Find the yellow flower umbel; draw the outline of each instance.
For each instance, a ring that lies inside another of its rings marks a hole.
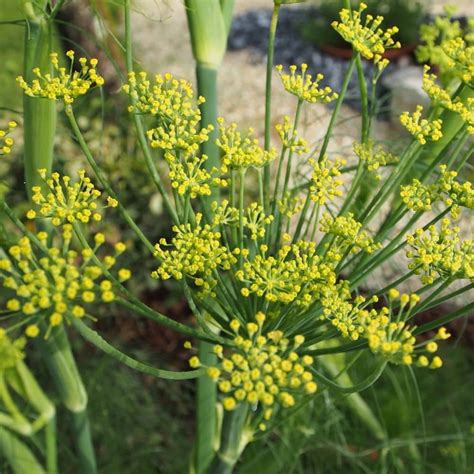
[[[272,223],[274,218],[271,214],[270,216],[265,215],[264,211],[262,207],[256,203],[252,203],[247,210],[246,215],[243,220],[243,224],[246,229],[250,232],[250,240],[256,240],[265,236],[266,226]]]
[[[282,124],[277,124],[275,127],[279,135],[282,142],[283,147],[289,150],[293,153],[300,155],[307,153],[310,149],[306,140],[298,136],[298,132],[290,122],[290,118],[286,115]]]
[[[257,139],[252,136],[254,132],[252,128],[243,133],[237,130],[237,126],[234,122],[228,126],[225,125],[224,118],[218,118],[219,130],[219,137],[216,141],[217,146],[222,150],[222,154],[223,172],[227,166],[235,170],[244,170],[250,167],[260,168],[266,165],[276,157],[276,151],[273,149],[269,151],[264,150],[259,144]]]
[[[45,188],[49,190],[47,194],[41,186],[33,187],[32,201],[38,206],[38,210],[31,209],[27,213],[28,219],[41,218],[50,218],[53,225],[59,226],[65,223],[73,223],[77,221],[83,223],[87,223],[91,221],[100,221],[102,217],[99,211],[104,207],[116,207],[118,203],[115,199],[108,197],[106,206],[99,207],[97,201],[101,197],[101,192],[96,189],[90,178],[86,177],[84,169],[77,172],[79,180],[73,183],[68,175],[61,176],[56,172],[52,173],[50,178],[47,177],[45,168],[38,171],[45,184]]]
[[[437,276],[444,279],[453,278],[464,278],[474,280],[474,245],[472,239],[461,240],[459,236],[460,227],[452,227],[450,220],[446,218],[442,221],[440,230],[437,229],[435,225],[431,225],[426,232],[421,228],[417,229],[414,234],[407,236],[406,240],[411,249],[406,254],[411,261],[409,265],[409,269],[413,269],[418,274],[422,274],[421,280],[425,284],[432,284]]]
[[[33,250],[31,241],[27,236],[21,238],[17,245],[10,247],[8,251],[10,258],[0,259],[0,276],[4,288],[11,290],[15,295],[6,302],[6,310],[19,313],[19,317],[23,318],[22,324],[26,325],[25,334],[30,337],[36,337],[39,333],[39,320],[49,323],[49,330],[70,318],[81,318],[87,315],[86,305],[100,301],[107,303],[114,301],[116,294],[112,282],[104,277],[104,269],[93,262],[93,256],[105,240],[104,234],[95,234],[95,249],[86,249],[79,253],[69,248],[72,237],[72,224],[65,224],[62,229],[60,246],[48,245],[48,236],[44,231],[36,234],[41,246],[37,253]],[[117,243],[114,254],[103,257],[101,264],[108,270],[115,265],[116,257],[126,249],[124,243]],[[130,272],[122,268],[119,272],[119,279],[124,280],[130,278]]]
[[[460,115],[460,117],[464,120],[468,127],[467,129],[470,134],[474,135],[474,98],[470,97],[467,98],[465,103],[458,97],[452,100],[449,92],[437,84],[435,75],[429,73],[430,69],[430,66],[425,66],[424,69],[422,89],[428,94],[434,106],[435,105],[439,105]]]
[[[208,135],[213,129],[212,124],[205,128],[200,127],[201,114],[197,106],[205,102],[204,97],[199,97],[196,102],[191,84],[184,80],[178,80],[168,73],[164,75],[159,74],[154,76],[153,81],[149,80],[145,72],[136,73],[130,72],[128,78],[128,83],[123,86],[123,91],[132,97],[134,104],[129,107],[129,111],[152,116],[156,122],[147,133],[152,147],[167,150],[181,150],[192,154],[198,151],[200,145],[208,140]]]
[[[442,136],[441,128],[442,126],[442,119],[437,119],[430,121],[427,119],[421,119],[423,109],[422,105],[418,105],[415,112],[412,114],[405,112],[401,114],[400,119],[401,124],[406,128],[408,132],[416,138],[421,145],[426,144],[427,140],[438,141]]]
[[[221,234],[212,230],[208,224],[200,225],[202,214],[196,214],[196,226],[187,223],[172,227],[176,235],[171,239],[171,244],[167,243],[165,239],[161,239],[159,243],[155,245],[155,256],[161,261],[158,269],[152,273],[152,278],[160,278],[164,280],[171,278],[178,280],[188,277],[192,279],[196,285],[202,289],[202,294],[208,294],[216,283],[214,272],[218,269],[228,270],[236,262],[236,258],[226,247],[221,244]],[[174,248],[169,250],[164,247],[173,246]]]
[[[438,200],[443,201],[447,206],[451,207],[451,214],[454,218],[458,218],[460,213],[460,207],[465,207],[470,209],[474,209],[474,190],[470,181],[460,183],[457,179],[457,171],[448,170],[446,165],[440,165],[440,177],[433,184],[427,185],[421,183],[418,179],[414,179],[411,184],[401,187],[400,195],[409,209],[416,211],[427,211],[431,209],[431,204]]]
[[[373,140],[369,139],[366,143],[359,143],[355,142],[353,146],[354,152],[363,163],[365,168],[375,176],[379,180],[381,179],[381,175],[377,172],[380,167],[396,164],[398,161],[398,157],[384,150],[382,146],[378,145],[379,146],[374,145]]]
[[[261,245],[260,250],[261,254],[245,261],[243,268],[236,273],[236,277],[246,285],[240,292],[245,297],[255,294],[259,297],[264,297],[269,303],[277,303],[288,304],[293,302],[300,306],[308,306],[318,300],[327,286],[335,283],[336,277],[330,266],[321,257],[316,254],[316,245],[312,242],[300,241],[292,245],[284,245],[275,256],[267,255],[267,246]]]
[[[358,323],[362,329],[363,336],[367,339],[370,350],[375,354],[379,354],[391,363],[407,365],[416,364],[421,367],[436,369],[442,367],[442,359],[438,356],[432,357],[439,347],[434,340],[447,339],[449,335],[445,328],[441,328],[435,337],[421,342],[417,342],[413,332],[416,327],[408,325],[407,322],[413,309],[420,299],[417,294],[401,294],[395,289],[390,289],[389,294],[390,305],[379,310],[366,310],[361,312],[358,317]]]
[[[186,154],[182,157],[178,158],[170,152],[165,152],[165,158],[169,165],[169,171],[168,175],[173,189],[175,189],[180,196],[186,195],[193,199],[199,196],[210,196],[212,191],[210,187],[223,187],[227,186],[227,180],[221,178],[221,171],[217,168],[213,167],[210,171],[206,170],[204,166],[208,158],[206,155],[196,156]]]
[[[469,46],[463,38],[458,37],[444,43],[442,47],[443,51],[449,59],[448,63],[448,67],[454,69],[458,78],[472,88],[474,85],[474,45]]]
[[[310,196],[311,200],[321,205],[325,204],[327,200],[332,201],[335,197],[342,196],[342,190],[338,189],[343,183],[339,176],[341,175],[340,168],[346,164],[346,160],[339,159],[332,163],[328,161],[327,157],[324,157],[320,162],[310,158],[309,163],[313,166],[312,182],[310,186]]]
[[[8,124],[8,128],[5,130],[0,129],[0,156],[11,154],[11,150],[14,143],[14,140],[9,136],[11,132],[18,124],[14,121],[10,121]]]
[[[43,75],[39,68],[33,69],[33,73],[38,77],[29,84],[20,76],[16,80],[27,96],[43,98],[54,100],[63,100],[66,105],[72,104],[77,98],[85,94],[92,88],[96,86],[101,86],[105,83],[103,77],[97,74],[96,68],[98,63],[97,59],[93,58],[89,61],[82,57],[78,60],[80,67],[79,71],[73,71],[75,53],[71,50],[66,53],[70,61],[70,66],[67,68],[59,66],[58,53],[51,53],[51,62],[53,66],[53,74],[45,73]]]
[[[307,74],[307,64],[301,64],[301,74],[297,74],[297,66],[294,65],[290,66],[290,74],[284,73],[282,65],[275,66],[278,72],[285,90],[291,94],[296,96],[299,100],[311,103],[328,103],[338,98],[338,94],[332,91],[332,89],[328,86],[320,88],[319,83],[325,77],[321,74],[316,75],[314,81],[311,74]]]
[[[325,213],[322,218],[320,228],[322,232],[333,234],[336,238],[334,243],[339,250],[343,253],[347,251],[351,253],[356,253],[363,251],[369,254],[382,247],[380,243],[375,243],[366,230],[361,230],[362,224],[355,220],[353,213],[348,213],[334,218],[329,213]]]
[[[219,359],[219,364],[207,368],[207,375],[217,382],[224,409],[229,411],[233,410],[241,403],[247,403],[252,407],[253,421],[262,431],[267,428],[266,424],[282,409],[295,406],[302,397],[313,394],[318,390],[310,369],[314,359],[308,355],[302,356],[297,352],[306,339],[299,334],[291,339],[285,338],[283,332],[277,330],[264,332],[265,315],[260,312],[255,316],[256,322],[247,323],[242,329],[238,320],[232,320],[229,325],[234,333],[233,341],[234,347],[226,355],[222,346],[218,345],[214,346],[214,352]],[[194,366],[199,365],[199,360],[189,361]]]
[[[346,41],[352,44],[353,48],[361,54],[365,58],[379,64],[379,66],[382,70],[389,62],[381,59],[387,49],[401,48],[400,43],[392,38],[399,30],[396,26],[383,30],[380,26],[383,20],[382,16],[374,17],[368,13],[363,22],[362,15],[363,11],[367,9],[366,3],[360,3],[359,9],[351,12],[347,9],[342,9],[339,14],[341,21],[333,21],[332,26],[342,37]]]

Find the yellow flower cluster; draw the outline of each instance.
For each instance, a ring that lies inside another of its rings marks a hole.
[[[434,105],[440,105],[447,109],[459,114],[469,127],[467,129],[470,134],[474,135],[474,98],[467,98],[466,103],[463,103],[461,99],[458,97],[452,100],[448,91],[436,84],[436,76],[429,73],[430,67],[425,64],[424,69],[422,89],[427,93]]]
[[[234,335],[233,341],[235,346],[229,354],[225,354],[222,346],[218,345],[214,346],[214,352],[219,359],[219,364],[207,368],[207,375],[216,382],[222,397],[222,406],[229,411],[234,410],[241,403],[248,403],[257,414],[256,418],[262,420],[258,427],[265,431],[267,422],[277,414],[279,408],[289,408],[295,405],[302,396],[314,394],[318,389],[310,369],[314,359],[308,355],[301,356],[297,352],[306,339],[300,335],[294,336],[291,340],[285,337],[282,331],[277,330],[265,332],[263,328],[266,316],[260,312],[255,315],[256,322],[247,323],[243,329],[236,318],[229,323]],[[200,366],[199,360],[195,357],[190,360],[191,367]]]
[[[450,338],[445,328],[441,328],[434,338],[417,343],[413,331],[415,327],[408,325],[406,321],[409,317],[412,309],[420,299],[417,294],[400,294],[395,288],[389,291],[391,303],[398,302],[399,308],[395,310],[384,307],[380,310],[362,311],[359,317],[359,323],[363,329],[363,335],[367,339],[370,350],[375,354],[379,354],[391,363],[409,365],[415,364],[421,367],[436,369],[442,367],[442,359],[438,356],[434,356],[430,361],[428,357],[437,351],[438,346],[435,340]],[[398,314],[392,319],[394,310]]]
[[[218,202],[214,201],[211,206],[213,213],[213,220],[212,222],[213,226],[223,225],[230,226],[236,226],[239,221],[239,211],[237,208],[230,206],[228,200],[222,200],[220,206]]]
[[[24,317],[24,324],[28,324],[25,331],[27,336],[36,337],[39,333],[38,320],[48,320],[50,329],[61,324],[65,318],[83,318],[86,314],[85,305],[96,302],[98,294],[101,301],[107,303],[113,301],[116,295],[111,281],[103,278],[103,269],[92,262],[92,258],[105,240],[104,235],[99,233],[94,236],[95,244],[94,249],[84,249],[81,254],[69,248],[73,233],[71,224],[64,224],[61,236],[62,246],[48,246],[48,236],[46,232],[37,233],[37,237],[43,247],[39,256],[35,254],[29,238],[25,236],[21,238],[17,245],[10,247],[8,252],[11,258],[0,259],[0,277],[3,281],[3,286],[15,293],[15,297],[8,300],[6,304],[7,311],[21,312]],[[114,255],[105,256],[101,262],[108,270],[115,265],[117,256],[125,250],[124,243],[116,243]],[[121,280],[130,278],[130,270],[122,269],[118,273]]]
[[[471,87],[474,85],[474,45],[469,46],[463,38],[458,37],[445,42],[442,47],[443,51],[449,59],[447,66],[454,69],[458,78]]]
[[[101,195],[100,191],[96,189],[90,178],[85,175],[85,170],[81,169],[77,173],[79,180],[71,184],[71,177],[66,175],[62,176],[56,172],[52,173],[51,177],[47,178],[45,168],[38,171],[47,189],[51,192],[45,193],[40,185],[32,188],[33,193],[32,200],[38,207],[38,211],[31,209],[27,212],[27,217],[31,219],[42,217],[51,219],[51,223],[56,226],[66,223],[72,223],[78,221],[82,223],[88,223],[91,219],[95,221],[100,221],[102,217],[97,201]],[[110,197],[107,200],[107,207],[116,207],[119,203],[114,199]]]
[[[277,202],[278,209],[281,214],[289,218],[298,213],[302,210],[304,203],[304,198],[300,196],[294,196],[292,197],[290,192],[286,192],[284,197]]]
[[[431,209],[431,204],[438,200],[442,200],[448,207],[451,206],[451,215],[455,218],[459,217],[460,211],[459,207],[465,207],[470,209],[474,209],[474,190],[471,182],[467,181],[462,183],[456,180],[457,172],[448,170],[446,165],[440,165],[440,176],[433,184],[427,185],[422,184],[418,179],[414,179],[410,185],[402,186],[400,194],[407,207],[415,211],[427,211]]]
[[[250,167],[260,168],[266,165],[276,157],[276,152],[274,149],[267,151],[260,147],[256,138],[253,138],[253,129],[249,128],[245,134],[237,130],[237,126],[234,122],[227,127],[224,123],[224,118],[218,118],[219,130],[219,137],[216,141],[217,145],[222,151],[223,172],[228,165],[232,169],[246,169]]]
[[[271,224],[274,218],[272,215],[266,216],[263,209],[264,208],[256,203],[252,203],[248,208],[245,216],[244,217],[244,227],[248,229],[250,233],[250,240],[256,240],[265,236],[265,226]]]
[[[395,164],[398,162],[398,157],[384,150],[381,145],[375,146],[372,140],[368,139],[367,143],[354,143],[353,148],[355,153],[364,163],[365,168],[370,172],[379,180],[381,179],[381,175],[377,172],[380,167]]]
[[[38,67],[32,70],[37,79],[32,80],[30,85],[20,75],[16,80],[27,96],[44,98],[55,100],[62,99],[66,105],[71,104],[79,97],[85,94],[92,88],[96,86],[102,86],[104,83],[104,78],[97,74],[96,67],[98,63],[97,59],[93,58],[88,62],[86,58],[82,57],[78,60],[80,67],[79,71],[73,71],[75,53],[71,50],[66,53],[71,62],[69,68],[60,67],[57,52],[50,55],[53,68],[53,73],[42,73]]]
[[[23,351],[26,341],[24,338],[20,338],[13,340],[9,337],[4,329],[0,328],[0,374],[4,371],[15,367],[20,360],[21,362],[24,358],[24,351]]]
[[[196,156],[186,154],[181,158],[176,158],[174,154],[166,151],[165,158],[169,165],[169,178],[171,182],[171,186],[176,189],[179,195],[187,195],[193,199],[199,196],[207,196],[211,195],[211,186],[218,187],[223,187],[227,186],[227,181],[219,177],[220,173],[219,169],[214,167],[209,171],[205,169],[204,165],[208,158],[206,155]]]
[[[286,115],[282,124],[277,124],[275,127],[281,139],[283,147],[290,150],[292,152],[301,155],[309,151],[309,147],[307,141],[302,138],[298,137],[298,132],[290,122],[290,118]]]
[[[18,124],[14,121],[9,121],[8,124],[8,129],[4,130],[0,129],[0,156],[6,155],[10,153],[15,140],[9,136],[11,132]]]
[[[418,344],[413,334],[415,327],[409,326],[406,322],[419,299],[418,295],[400,294],[395,288],[389,291],[390,306],[379,309],[367,309],[368,305],[378,302],[378,297],[374,296],[368,300],[362,296],[351,299],[347,283],[343,281],[328,291],[321,301],[324,309],[321,318],[330,321],[343,337],[356,341],[360,339],[366,339],[370,349],[374,354],[378,354],[388,361],[397,364],[411,365],[415,363],[422,367],[439,368],[442,364],[441,359],[436,356],[429,362],[426,352],[435,353],[437,349],[436,339],[446,339],[450,336],[442,327],[434,339]],[[398,303],[397,307],[393,306],[394,301]]]
[[[417,229],[414,234],[407,236],[406,241],[411,248],[405,255],[411,260],[408,268],[414,270],[418,274],[423,273],[421,279],[424,284],[432,284],[436,277],[446,278],[457,278],[474,280],[474,244],[472,239],[461,240],[459,236],[459,227],[451,227],[451,221],[447,218],[442,220],[440,231],[432,224],[425,232],[422,228]]]
[[[338,189],[344,182],[338,177],[341,175],[340,168],[346,164],[346,160],[338,159],[333,163],[328,161],[327,157],[324,157],[320,162],[311,158],[309,161],[313,168],[312,178],[312,182],[310,186],[310,196],[311,200],[321,205],[325,204],[327,200],[333,200],[335,197],[342,196],[342,190]]]
[[[418,105],[415,112],[411,116],[409,112],[403,112],[400,117],[400,121],[410,134],[414,136],[418,141],[422,145],[426,144],[426,138],[435,141],[439,140],[442,136],[442,119],[437,119],[430,121],[427,119],[421,119],[423,109],[422,105]]]
[[[288,304],[293,302],[297,305],[308,306],[317,300],[328,285],[333,285],[337,279],[331,267],[316,253],[316,246],[314,242],[300,241],[292,245],[284,245],[278,252],[276,256],[266,255],[268,249],[266,245],[259,246],[261,254],[254,256],[252,260],[245,260],[242,270],[236,272],[236,278],[246,285],[240,293],[245,297],[255,294],[259,297],[264,297],[268,302]]]
[[[284,73],[282,65],[275,66],[278,72],[285,90],[291,94],[296,96],[299,100],[311,103],[328,103],[338,98],[338,94],[332,91],[332,89],[328,86],[321,88],[319,86],[321,81],[325,76],[321,74],[317,74],[313,81],[312,74],[307,74],[307,64],[301,64],[301,74],[297,74],[297,66],[295,65],[290,66],[290,74]]]
[[[324,213],[321,222],[320,228],[322,232],[333,234],[337,237],[335,244],[342,253],[349,251],[352,253],[363,251],[370,254],[382,247],[380,243],[375,243],[372,237],[365,230],[361,231],[362,224],[355,220],[352,213],[348,213],[334,218],[328,213]]]
[[[384,69],[388,64],[388,60],[381,58],[387,49],[393,49],[401,47],[400,43],[391,38],[400,30],[395,26],[384,31],[380,26],[383,20],[382,16],[374,17],[368,13],[363,22],[362,14],[367,8],[366,3],[360,3],[359,9],[355,11],[350,11],[347,9],[342,9],[339,14],[341,21],[333,21],[332,26],[342,37],[346,41],[352,44],[353,48],[361,54],[365,58],[369,60],[373,59],[380,69]]]
[[[204,128],[200,128],[201,113],[197,106],[205,102],[204,97],[199,97],[196,102],[191,84],[185,80],[178,80],[168,73],[164,75],[159,74],[154,76],[152,83],[145,72],[141,72],[137,75],[134,71],[128,74],[128,83],[122,87],[123,91],[131,96],[134,104],[129,107],[130,112],[152,115],[157,121],[156,127],[148,130],[147,134],[152,147],[167,150],[182,150],[190,154],[197,152],[200,145],[208,140],[209,134],[214,128],[210,125]]]
[[[216,284],[214,273],[217,269],[229,270],[232,265],[236,263],[236,258],[226,247],[221,244],[221,233],[215,231],[207,224],[201,225],[202,214],[196,214],[196,226],[187,223],[172,227],[176,235],[171,239],[171,244],[167,243],[166,239],[161,239],[159,243],[155,245],[155,255],[160,261],[160,265],[157,270],[152,273],[152,277],[164,280],[172,278],[180,280],[187,276],[193,280],[196,286],[202,288],[202,294],[208,294]],[[173,246],[172,250],[164,248]]]

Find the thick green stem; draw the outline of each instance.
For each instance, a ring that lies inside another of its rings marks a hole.
[[[91,434],[90,422],[87,414],[87,410],[86,408],[82,411],[72,413],[72,425],[74,429],[74,433],[76,440],[76,447],[78,452],[80,467],[82,473],[93,474],[97,473],[97,468]]]
[[[10,431],[0,427],[0,457],[5,459],[8,462],[12,469],[14,474],[45,474],[45,471],[34,455],[28,447]]]
[[[225,413],[222,426],[219,449],[214,458],[209,470],[209,474],[231,474],[234,470],[236,464],[245,448],[252,438],[252,433],[245,430],[245,426],[248,410],[248,405],[242,402],[235,410],[226,412]]]
[[[54,141],[56,126],[56,103],[52,100],[30,97],[25,94],[23,98],[24,163],[27,193],[31,197],[32,186],[43,185],[37,170],[43,168],[51,171],[53,156]],[[52,45],[52,30],[51,25],[47,18],[35,16],[31,5],[28,1],[25,5],[28,16],[28,23],[25,31],[24,78],[28,82],[37,77],[32,72],[34,67],[39,67],[43,73],[50,72],[52,67],[50,60],[50,56]]]
[[[48,474],[58,474],[57,459],[57,451],[56,422],[56,418],[54,415],[46,426],[45,432],[46,440],[46,460],[47,470]]]
[[[271,112],[272,80],[273,61],[275,41],[280,5],[275,3],[272,14],[268,38],[267,53],[266,81],[265,98],[265,138],[264,145],[266,151],[270,149]],[[269,205],[268,198],[269,200],[270,172],[269,164],[264,167],[264,187],[267,191],[266,196],[265,208],[268,209]]]

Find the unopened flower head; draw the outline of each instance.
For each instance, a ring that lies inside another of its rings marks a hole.
[[[74,70],[74,61],[75,55],[74,51],[68,51],[66,54],[70,61],[70,66],[67,68],[59,65],[58,53],[51,53],[52,73],[42,71],[38,68],[33,69],[33,73],[37,78],[32,80],[30,85],[25,81],[23,77],[19,76],[17,80],[20,86],[28,96],[33,97],[45,98],[53,100],[63,100],[65,104],[72,104],[74,100],[88,92],[91,88],[104,85],[104,81],[103,77],[97,74],[96,68],[98,63],[97,59],[93,58],[88,61],[87,59],[82,57],[78,59],[79,65],[79,70]]]
[[[367,8],[366,3],[360,3],[359,9],[351,11],[347,9],[342,9],[339,14],[341,21],[333,21],[332,26],[342,37],[346,41],[352,44],[353,48],[361,54],[365,58],[369,60],[374,59],[382,69],[389,63],[385,60],[380,60],[387,49],[401,48],[400,42],[393,40],[393,36],[399,31],[396,26],[383,30],[380,26],[383,21],[383,16],[374,17],[368,13],[363,21],[362,14]]]
[[[282,199],[277,201],[277,206],[280,213],[288,218],[290,218],[294,215],[298,214],[302,209],[304,205],[304,198],[301,196],[292,196],[290,192],[286,192]]]
[[[213,129],[212,125],[201,128],[200,124],[201,114],[198,106],[206,101],[200,96],[196,101],[193,89],[190,83],[182,79],[177,79],[171,74],[156,74],[151,82],[145,72],[136,73],[130,72],[128,78],[128,83],[123,86],[123,90],[130,95],[132,102],[129,111],[153,116],[156,121],[147,133],[152,147],[167,150],[182,150],[191,154],[198,151],[200,144],[207,141],[209,134]]]
[[[219,136],[216,142],[217,146],[222,150],[222,159],[223,167],[229,167],[236,170],[248,169],[249,167],[260,168],[272,161],[276,156],[276,152],[274,149],[267,151],[260,146],[257,139],[253,137],[254,130],[250,128],[245,132],[238,131],[237,124],[233,123],[227,126],[222,118],[218,118],[219,130]]]
[[[0,156],[6,155],[10,154],[14,143],[13,139],[10,135],[13,129],[16,128],[17,124],[15,121],[9,121],[8,124],[8,128],[4,129],[0,129]]]
[[[266,227],[273,222],[273,215],[265,215],[262,207],[256,203],[252,203],[247,210],[245,217],[244,215],[243,223],[244,227],[249,231],[251,240],[255,240],[260,239],[264,237],[266,232]]]
[[[421,145],[426,144],[427,140],[438,141],[443,135],[441,130],[442,126],[442,119],[436,119],[431,121],[427,119],[422,119],[423,106],[418,105],[412,115],[408,112],[403,112],[400,117],[401,124],[406,128],[408,132],[416,138]]]
[[[338,98],[338,94],[332,91],[332,89],[328,86],[324,87],[320,87],[320,81],[325,77],[321,74],[317,74],[314,80],[312,75],[307,73],[307,64],[301,64],[301,74],[297,74],[297,66],[294,65],[290,66],[290,74],[283,72],[283,66],[279,64],[276,68],[279,74],[285,90],[294,95],[301,101],[312,103],[328,103]]]
[[[340,172],[341,167],[345,165],[346,161],[342,159],[338,159],[332,163],[331,163],[326,156],[320,161],[310,158],[309,163],[313,166],[312,181],[310,187],[310,199],[321,205],[325,204],[328,200],[330,201],[337,197],[342,196],[342,190],[338,188],[343,184],[342,179],[340,179],[341,171]]]
[[[80,253],[70,249],[70,243],[73,236],[72,224],[65,224],[57,244],[48,245],[48,235],[42,231],[36,236],[41,246],[36,252],[33,248],[30,239],[25,236],[21,238],[17,245],[11,246],[8,251],[9,258],[0,259],[0,277],[4,287],[14,292],[14,297],[9,299],[6,304],[6,309],[13,312],[18,312],[18,317],[23,319],[22,324],[26,325],[25,334],[30,337],[36,337],[39,333],[39,321],[46,321],[49,325],[49,331],[67,319],[87,317],[87,305],[99,301],[108,303],[114,300],[116,295],[112,282],[104,277],[104,268],[109,269],[114,266],[118,255],[124,251],[124,244],[116,244],[114,253],[102,258],[99,265],[95,263],[93,257],[105,241],[104,234],[95,234],[95,245],[93,249],[85,249]]]
[[[169,245],[164,238],[155,246],[155,255],[160,261],[160,265],[157,270],[152,273],[152,277],[164,280],[172,278],[179,280],[189,276],[201,290],[203,294],[208,294],[216,284],[214,271],[218,269],[228,270],[236,261],[235,257],[221,242],[221,232],[214,231],[208,224],[200,225],[202,215],[196,214],[196,225],[184,224],[172,227],[175,234]]]
[[[45,169],[37,170],[45,184],[44,188],[40,186],[33,186],[32,201],[37,205],[38,209],[30,209],[27,213],[27,217],[31,219],[38,218],[46,218],[50,219],[53,225],[58,226],[66,223],[98,221],[102,220],[101,209],[105,207],[116,207],[118,204],[116,200],[109,197],[107,200],[107,205],[99,205],[101,193],[98,189],[96,189],[90,178],[85,175],[85,171],[81,169],[77,173],[79,180],[72,182],[70,176],[65,175],[61,176],[59,173],[55,172],[48,178]]]
[[[281,408],[289,408],[295,406],[302,397],[314,394],[318,389],[310,368],[314,359],[309,356],[301,356],[298,351],[306,339],[302,335],[297,335],[291,338],[286,338],[283,332],[278,330],[264,331],[265,315],[258,312],[254,322],[250,322],[243,326],[237,319],[231,321],[230,326],[234,334],[233,341],[235,346],[227,354],[219,344],[214,347],[214,352],[218,358],[218,365],[207,367],[207,375],[217,382],[224,410],[232,411],[241,403],[247,403],[264,418],[264,424],[258,426],[265,431],[267,422],[272,419]]]

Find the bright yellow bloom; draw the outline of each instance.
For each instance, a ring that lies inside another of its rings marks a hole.
[[[423,109],[422,105],[418,105],[415,112],[411,116],[409,112],[403,112],[400,117],[401,124],[406,128],[408,132],[416,138],[421,145],[426,144],[427,139],[434,141],[438,141],[443,135],[441,130],[442,126],[442,119],[436,119],[431,121],[421,118]]]
[[[0,373],[11,368],[15,367],[18,362],[24,359],[25,356],[23,351],[26,341],[23,337],[15,340],[10,339],[10,338],[4,330],[0,328]]]
[[[92,261],[93,252],[83,251],[82,255],[68,247],[73,233],[71,224],[65,224],[63,228],[62,239],[48,247],[48,236],[44,233],[36,234],[42,246],[38,251],[33,250],[32,243],[28,237],[22,237],[16,245],[10,247],[8,252],[10,257],[0,260],[0,277],[3,281],[3,286],[14,292],[16,297],[7,302],[7,309],[23,312],[18,317],[28,316],[25,320],[27,337],[36,337],[39,331],[37,322],[43,320],[49,322],[50,329],[68,318],[80,318],[86,316],[85,303],[92,303],[95,299],[95,295],[102,293],[102,301],[107,302],[114,300],[115,293],[111,283],[103,278],[103,270]],[[96,245],[94,252],[98,250],[99,245]]]
[[[27,212],[27,218],[31,219],[38,218],[46,218],[50,219],[53,225],[57,226],[67,223],[73,223],[77,221],[83,223],[87,223],[92,220],[96,221],[100,221],[102,217],[99,211],[106,206],[103,205],[99,207],[98,200],[101,195],[100,191],[96,189],[90,178],[85,175],[85,171],[81,169],[77,173],[79,180],[72,183],[70,177],[66,175],[61,176],[56,172],[52,173],[51,177],[47,177],[45,169],[37,170],[45,184],[46,188],[49,192],[45,192],[40,185],[32,188],[33,193],[32,200],[38,207],[38,212],[32,209]]]
[[[317,74],[313,81],[312,74],[307,74],[307,64],[301,64],[301,74],[297,74],[297,66],[294,65],[290,66],[290,74],[284,73],[282,65],[276,66],[285,90],[294,95],[300,100],[312,103],[328,103],[338,98],[338,94],[332,91],[332,89],[328,86],[320,88],[320,81],[324,78],[324,74]]]
[[[63,100],[68,105],[73,103],[75,99],[85,94],[92,88],[96,86],[101,86],[105,83],[103,77],[97,74],[96,68],[98,61],[93,58],[88,63],[87,59],[82,57],[78,60],[80,68],[78,71],[73,71],[74,55],[74,51],[69,51],[65,54],[70,58],[71,63],[69,67],[59,66],[58,53],[51,53],[51,63],[53,66],[53,73],[42,73],[39,68],[32,69],[37,79],[32,80],[30,85],[20,75],[16,80],[27,96],[43,98],[54,100]]]
[[[387,49],[400,48],[400,43],[392,38],[399,30],[396,26],[383,30],[380,26],[383,21],[383,16],[374,17],[368,13],[363,22],[362,14],[367,8],[366,3],[360,3],[359,9],[354,11],[343,9],[339,13],[341,21],[334,21],[331,26],[348,42],[352,44],[353,48],[361,54],[365,58],[371,60],[379,64],[379,68],[383,69],[388,64],[387,60],[380,59]]]
[[[312,180],[310,187],[310,196],[311,200],[321,205],[325,204],[327,200],[332,200],[336,197],[342,196],[342,190],[338,189],[343,183],[339,176],[341,175],[340,168],[346,164],[346,160],[339,159],[332,163],[328,161],[327,157],[325,157],[320,161],[310,159],[309,162],[313,167]]]
[[[264,150],[258,143],[257,139],[253,137],[254,130],[250,128],[245,132],[241,132],[237,130],[237,124],[233,123],[228,126],[225,125],[223,118],[218,118],[219,130],[219,136],[215,143],[222,151],[223,172],[227,166],[233,169],[245,169],[251,167],[259,168],[267,164],[276,157],[276,151],[273,149],[269,151]]]
[[[355,153],[364,164],[365,168],[370,172],[379,180],[381,179],[381,175],[377,172],[380,167],[395,164],[398,162],[398,157],[384,150],[382,146],[375,146],[372,140],[368,139],[367,143],[354,143],[353,148]]]

